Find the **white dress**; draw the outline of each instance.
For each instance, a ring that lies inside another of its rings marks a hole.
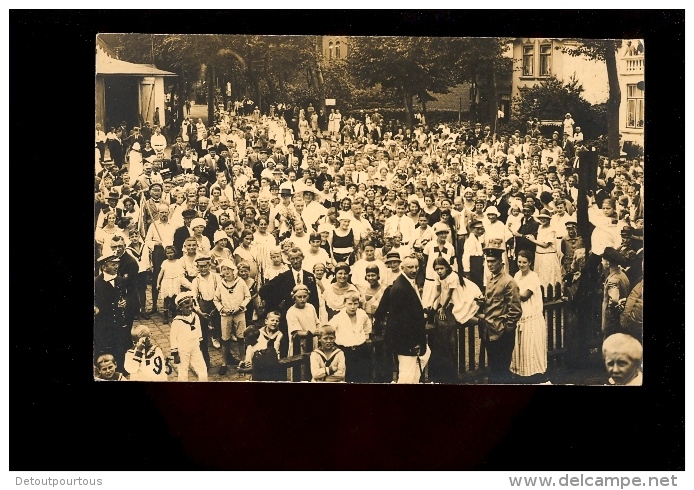
[[[523,377],[545,372],[547,368],[547,352],[548,346],[547,327],[543,313],[543,302],[539,276],[533,271],[529,271],[524,277],[520,270],[514,277],[521,293],[530,289],[533,293],[529,300],[521,302],[522,310],[522,315],[517,327],[515,335],[515,344],[510,371]]]
[[[472,281],[466,280],[463,287],[460,283],[457,273],[453,272],[442,280],[437,277],[436,281],[436,285],[441,288],[441,293],[434,306],[436,310],[448,295],[449,290],[453,291],[450,302],[453,306],[452,313],[455,318],[457,323],[463,324],[472,318],[479,310],[479,305],[474,299],[482,295],[481,291],[477,285]]]
[[[537,247],[535,257],[535,271],[540,279],[540,284],[546,288],[549,285],[555,286],[556,283],[562,281],[560,260],[556,250],[556,231],[551,227],[546,228],[540,227],[537,233],[537,242],[551,242],[550,246],[546,248]]]

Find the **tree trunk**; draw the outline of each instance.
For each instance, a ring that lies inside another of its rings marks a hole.
[[[412,129],[413,101],[413,95],[407,91],[403,89],[403,99],[404,105],[406,112],[406,124],[408,128]]]
[[[324,114],[327,114],[327,110],[325,101],[326,97],[325,83],[322,71],[322,62],[323,56],[320,38],[317,35],[315,45],[316,74],[318,101],[318,110],[323,110]]]
[[[493,61],[490,61],[487,68],[488,72],[489,87],[488,114],[489,120],[493,122],[493,134],[498,133],[498,122],[497,118],[498,114],[498,102],[497,85],[496,72],[494,68]]]
[[[206,65],[207,92],[208,118],[207,127],[213,125],[214,121],[214,111],[215,113],[214,102],[215,89],[214,80],[214,69],[212,65]]]
[[[616,57],[616,53],[612,41],[604,41],[610,45],[606,48],[605,58],[607,69],[609,89],[609,95],[607,103],[608,125],[608,156],[611,160],[620,158],[619,131],[619,120],[621,97],[621,92],[619,84]]]

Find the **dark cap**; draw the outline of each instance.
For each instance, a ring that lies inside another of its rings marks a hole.
[[[195,210],[187,209],[183,211],[182,212],[182,217],[185,218],[195,218],[197,214]]]
[[[606,247],[602,255],[602,259],[603,258],[619,265],[624,265],[625,261],[623,256],[615,249],[612,247]]]
[[[492,247],[487,247],[483,249],[484,256],[488,257],[501,258],[503,254],[504,250],[504,249]]]

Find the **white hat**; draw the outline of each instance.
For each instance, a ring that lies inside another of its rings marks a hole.
[[[223,239],[228,239],[228,236],[224,231],[218,230],[214,233],[213,239],[213,243],[215,244],[219,241]]]
[[[434,224],[433,229],[434,233],[437,234],[440,232],[450,232],[450,228],[444,223],[442,222],[438,222]]]
[[[183,301],[187,299],[194,300],[195,297],[191,291],[185,291],[187,292],[182,292],[177,295],[176,294],[175,302],[176,306],[179,306]]]
[[[294,188],[291,181],[287,181],[280,184],[279,189],[280,194],[285,193],[286,193],[287,190],[289,194],[292,195],[294,194]]]
[[[207,225],[206,221],[202,218],[194,218],[191,223],[191,229],[193,229],[198,226],[206,227]]]
[[[501,215],[500,214],[498,210],[495,206],[490,206],[485,210],[485,214],[487,215],[491,214],[495,214],[497,217]]]
[[[333,225],[329,223],[321,223],[318,227],[317,231],[318,233],[327,232],[333,231],[335,229]]]
[[[225,259],[219,263],[219,269],[221,270],[222,267],[227,267],[237,272],[237,268],[235,264],[232,260],[228,259]]]

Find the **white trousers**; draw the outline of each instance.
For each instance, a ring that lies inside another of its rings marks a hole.
[[[188,349],[179,349],[180,363],[178,366],[178,381],[188,381],[189,377],[189,367],[192,367],[198,378],[198,381],[208,381],[207,369],[199,344],[190,346]]]
[[[415,356],[411,356],[397,355],[399,364],[398,373],[398,384],[415,384],[419,383],[421,375],[420,367],[418,364],[417,359],[419,359],[421,364],[421,371],[425,368],[431,355],[431,351],[428,345],[427,345],[425,354],[419,357]]]

